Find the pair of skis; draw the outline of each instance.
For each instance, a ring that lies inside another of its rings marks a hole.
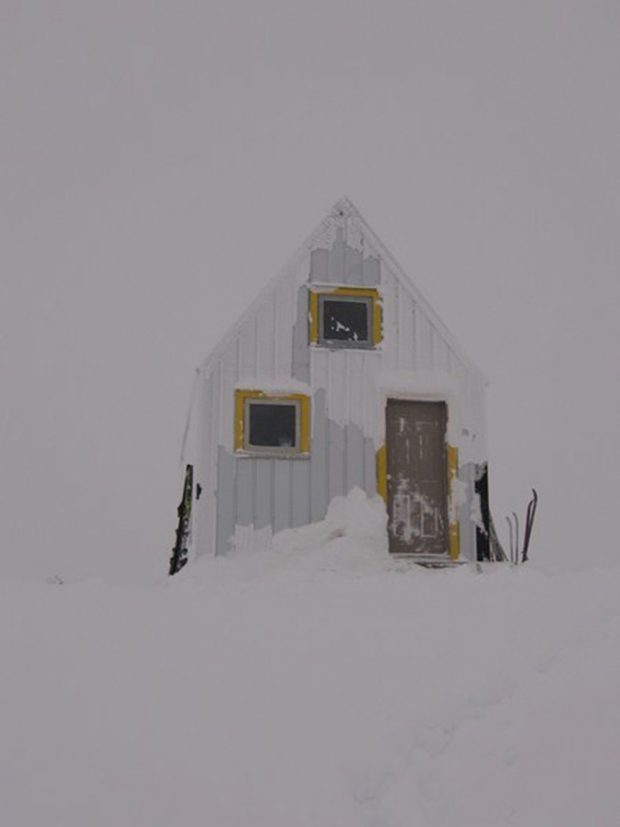
[[[175,543],[170,561],[169,574],[173,575],[180,571],[187,563],[189,546],[191,542],[191,525],[193,489],[193,465],[187,464],[185,473],[182,498],[177,510],[178,522],[176,533]]]
[[[513,511],[511,516],[505,517],[509,527],[510,547],[510,562],[515,565],[527,562],[531,536],[538,503],[538,495],[535,489],[532,489],[532,497],[527,506],[523,541],[523,545],[520,551],[520,531],[519,520],[517,514]]]

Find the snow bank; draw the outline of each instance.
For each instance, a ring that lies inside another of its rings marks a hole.
[[[247,827],[486,827],[617,826],[620,801],[616,772],[620,741],[617,701],[620,691],[620,568],[551,577],[531,567],[431,571],[390,559],[376,548],[373,517],[356,512],[355,499],[338,504],[312,539],[306,530],[277,538],[269,552],[209,560],[173,579],[150,586],[119,587],[104,584],[0,583],[0,653],[4,675],[0,685],[0,808],[2,823],[16,827],[167,827],[171,824]]]
[[[270,552],[286,556],[311,555],[315,558],[325,552],[329,556],[333,551],[332,541],[347,537],[348,543],[336,544],[341,557],[347,548],[356,560],[364,559],[368,565],[387,557],[386,511],[383,501],[377,496],[370,498],[357,486],[345,497],[336,497],[331,501],[325,520],[295,529],[287,529],[272,535],[270,527],[256,530],[253,526],[237,526],[232,544],[232,554],[254,554],[258,552]],[[197,569],[189,567],[185,575],[195,578]],[[265,566],[265,559],[258,560],[258,567]],[[197,564],[200,571],[202,561]]]

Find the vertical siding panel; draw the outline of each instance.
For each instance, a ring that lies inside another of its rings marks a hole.
[[[203,423],[206,434],[206,443],[210,447],[207,455],[208,471],[208,491],[214,491],[216,486],[216,476],[215,453],[217,449],[217,440],[219,427],[220,397],[221,390],[220,383],[220,367],[217,363],[206,378],[205,397],[206,401],[205,408],[206,422]]]
[[[327,249],[320,248],[312,250],[310,257],[310,280],[315,283],[327,283],[329,278],[328,273],[328,268],[329,254]]]
[[[246,526],[250,525],[254,523],[254,495],[253,497],[255,483],[254,460],[247,458],[240,458],[236,460],[236,509],[235,520],[236,524]]]
[[[311,353],[309,343],[308,318],[309,300],[309,293],[306,286],[299,286],[296,290],[294,307],[292,307],[294,327],[291,331],[290,342],[290,350],[292,362],[290,374],[296,379],[306,383],[310,382],[310,369]]]
[[[345,492],[356,486],[363,487],[363,388],[364,378],[363,371],[365,355],[363,351],[347,352],[345,383],[343,389],[346,394],[347,403],[345,435]]]
[[[329,457],[330,445],[328,439],[328,414],[329,377],[328,362],[330,355],[327,350],[311,349],[311,369],[312,385],[315,390],[312,401],[312,426],[313,434],[311,446],[311,513],[313,521],[323,519],[329,503]]]
[[[328,430],[329,452],[328,456],[329,468],[328,472],[329,500],[344,494],[344,430],[334,422],[330,420]]]
[[[433,371],[437,371],[439,369],[438,358],[440,355],[437,347],[437,343],[436,330],[433,324],[431,323],[429,324],[430,334],[430,344],[431,362],[431,366]]]
[[[365,351],[351,351],[347,355],[345,382],[347,406],[346,413],[346,421],[351,422],[363,427],[363,404],[365,384],[367,380],[364,369],[366,364],[365,359]]]
[[[357,249],[347,246],[345,249],[344,261],[345,281],[346,284],[359,285],[363,283],[362,270],[362,259],[361,254]]]
[[[392,275],[389,271],[385,270],[385,275],[382,287],[383,305],[383,362],[385,370],[390,371],[396,370],[398,365],[398,340],[397,333],[398,329],[397,310],[398,293],[397,284]]]
[[[399,286],[398,305],[397,311],[398,317],[399,369],[410,371],[414,366],[414,355],[413,304],[407,291]]]
[[[442,359],[442,370],[447,373],[451,372],[450,371],[450,361],[451,349],[441,335],[438,333],[439,338],[441,343]]]
[[[417,304],[415,307],[415,323],[414,327],[415,337],[415,360],[416,370],[420,370],[424,369],[423,344],[424,312]]]
[[[428,331],[427,335],[429,352],[428,363],[431,370],[436,370],[436,360],[434,334],[434,328],[431,322],[429,320],[428,327]]]
[[[448,346],[437,328],[434,328],[433,347],[436,369],[443,373],[447,373],[448,363]]]
[[[345,491],[347,492],[356,486],[364,489],[364,441],[362,431],[358,426],[350,424],[346,427],[345,432],[346,470]]]
[[[310,462],[306,460],[291,460],[290,463],[292,467],[292,527],[299,527],[310,523]]]
[[[310,348],[311,384],[315,391],[323,390],[323,398],[320,404],[327,405],[328,383],[328,365],[329,353],[326,349],[316,348]]]
[[[342,230],[337,230],[337,238],[328,254],[328,281],[332,284],[342,284],[345,277],[345,246],[343,240]]]
[[[379,382],[378,376],[382,368],[382,353],[369,352],[364,354],[362,373],[362,411],[363,415],[362,422],[365,437],[373,439],[382,439],[377,421],[377,412],[381,404],[381,392],[378,386]]]
[[[369,496],[373,496],[377,493],[376,472],[376,456],[374,444],[371,440],[367,439],[364,442],[364,488]]]
[[[448,372],[452,375],[458,378],[458,373],[456,360],[454,355],[451,349],[448,349],[448,353],[447,362]]]
[[[197,478],[197,482],[201,484],[203,489],[201,499],[197,501],[197,509],[201,515],[199,533],[199,547],[206,553],[213,553],[215,549],[216,539],[217,505],[216,499],[217,487],[217,438],[219,403],[219,378],[217,365],[209,374],[201,377],[204,384],[202,402],[198,409],[204,418],[200,425],[203,435],[201,440],[200,461]]]
[[[432,336],[432,328],[426,316],[424,314],[421,335],[421,352],[422,368],[425,370],[433,370]]]
[[[283,461],[267,458],[259,458],[251,461],[256,465],[255,482],[254,524],[256,529],[260,529],[272,524],[273,518],[273,497],[272,497],[274,485],[274,464]]]
[[[375,257],[367,257],[362,260],[362,283],[369,286],[375,286],[379,284],[381,280],[381,273],[380,260]]]
[[[217,515],[216,546],[215,553],[219,555],[225,554],[229,547],[229,542],[234,533],[235,526],[234,461],[222,446],[218,448],[217,465],[218,471],[217,475],[216,510]]]
[[[310,465],[311,487],[311,518],[313,522],[323,519],[327,509],[328,485],[328,455],[329,447],[327,435],[327,422],[325,396],[325,390],[320,390],[313,396],[312,413],[312,432]]]
[[[408,295],[404,297],[407,310],[403,322],[406,331],[405,340],[405,346],[407,354],[407,370],[415,370],[415,301]]]
[[[347,380],[346,359],[346,351],[342,350],[328,351],[327,374],[327,403],[330,419],[338,422],[344,425],[348,418],[348,407],[346,395],[344,392]]]
[[[419,307],[416,319],[417,366],[418,370],[425,370],[427,367],[425,343],[426,318],[424,312]]]
[[[275,532],[291,527],[291,498],[290,469],[291,461],[281,460],[283,461],[274,461],[274,502],[273,507],[274,515],[273,530]]]

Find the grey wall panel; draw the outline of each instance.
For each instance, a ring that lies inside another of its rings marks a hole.
[[[360,428],[355,425],[350,424],[345,427],[345,478],[344,491],[347,492],[356,486],[364,489],[364,437]]]
[[[362,251],[347,244],[344,240],[342,230],[338,230],[336,239],[330,249],[319,248],[312,251],[310,262],[310,281],[314,283],[341,285],[355,285],[376,286],[381,282],[381,270],[379,258],[372,256],[364,257]]]
[[[320,248],[312,250],[310,260],[310,281],[320,283],[324,283],[328,281],[328,250]]]
[[[328,281],[332,284],[340,284],[344,282],[345,274],[345,244],[342,237],[342,231],[338,229],[337,238],[329,252],[328,259]]]
[[[475,463],[466,463],[459,467],[458,478],[464,483],[465,497],[459,508],[458,516],[460,525],[460,554],[462,558],[472,561],[476,561],[475,534],[475,527],[471,519],[471,516],[474,505],[475,490],[474,485],[476,470]]]
[[[292,339],[293,343],[292,362],[292,370],[293,378],[306,384],[310,382],[310,359],[309,336],[309,293],[307,287],[303,286],[298,289],[297,302],[297,310]]]
[[[380,260],[372,255],[363,259],[362,264],[361,284],[369,286],[375,286],[380,284],[381,280],[381,273]]]
[[[237,497],[236,524],[247,526],[253,524],[255,519],[254,508],[255,466],[256,460],[244,457],[242,458],[235,458],[236,468],[236,489]]]
[[[268,525],[273,525],[273,498],[274,476],[274,464],[277,460],[266,458],[251,460],[255,465],[255,492],[254,525],[256,529],[261,529]]]
[[[374,496],[377,492],[376,469],[376,452],[374,443],[372,439],[366,437],[364,440],[364,489],[369,496]]]
[[[235,512],[236,508],[234,487],[234,470],[235,460],[221,445],[218,450],[217,465],[216,513],[217,517],[216,540],[216,554],[223,555],[229,550],[229,542],[234,533],[235,525]]]
[[[414,344],[415,338],[413,324],[413,304],[407,293],[406,293],[399,284],[396,291],[397,303],[395,320],[397,325],[397,329],[395,338],[398,350],[398,364],[400,370],[409,370],[413,369],[414,363]]]
[[[360,251],[345,245],[344,252],[344,283],[349,284],[358,285],[362,283],[362,255]]]
[[[292,514],[291,527],[294,528],[308,524],[310,521],[310,464],[309,460],[290,460],[292,467]]]
[[[321,389],[315,393],[313,400],[312,421],[311,458],[311,518],[313,522],[322,520],[326,513],[328,505],[328,424],[326,414],[325,390]]]
[[[344,430],[333,421],[328,420],[328,438],[329,452],[328,456],[329,468],[328,478],[329,490],[329,500],[336,496],[342,496],[345,491],[344,476],[345,470],[344,437]]]
[[[273,514],[273,529],[274,533],[290,527],[292,521],[291,510],[291,462],[286,460],[274,461],[274,491]]]

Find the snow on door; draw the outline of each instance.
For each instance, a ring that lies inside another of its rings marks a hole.
[[[439,555],[448,553],[447,484],[446,449],[446,403],[399,400],[388,400],[386,413],[388,492],[388,526],[390,551],[394,553]]]

